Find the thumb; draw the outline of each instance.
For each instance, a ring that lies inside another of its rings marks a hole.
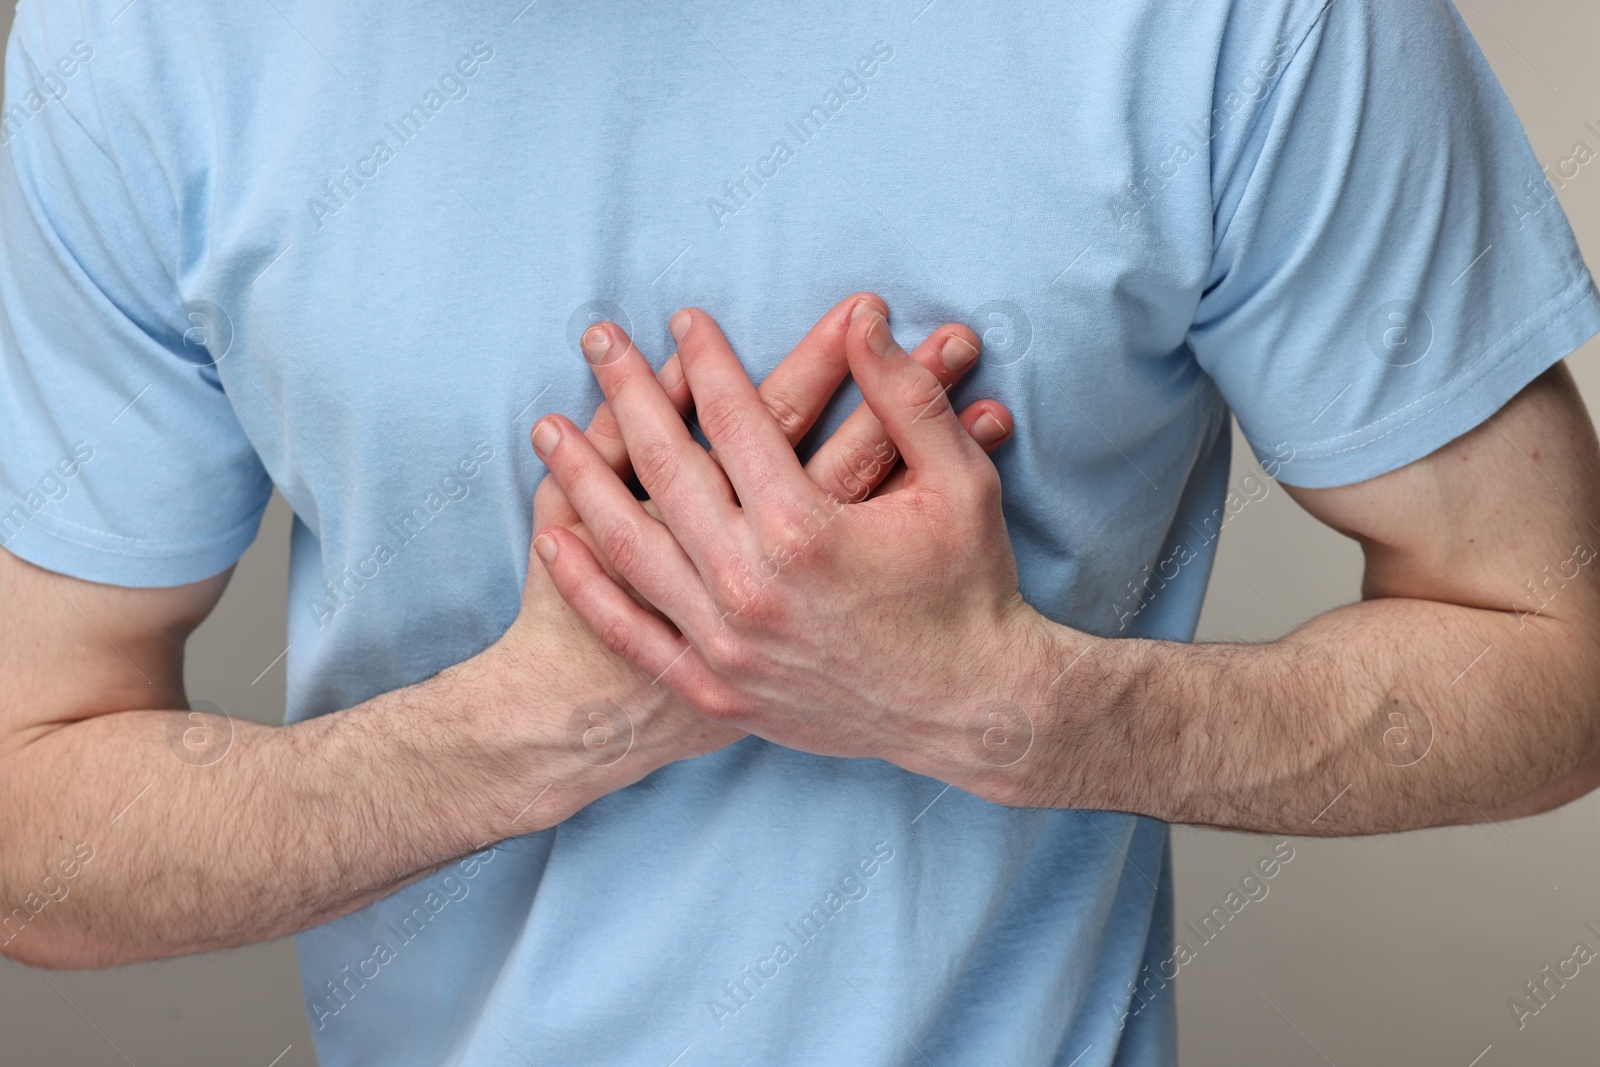
[[[984,452],[959,422],[943,383],[929,370],[910,357],[895,340],[884,316],[868,303],[857,307],[847,337],[846,350],[853,376],[867,404],[898,449],[912,478],[936,479],[964,471],[984,458]]]

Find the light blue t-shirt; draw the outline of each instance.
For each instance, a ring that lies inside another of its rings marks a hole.
[[[1191,638],[1220,528],[1269,489],[1264,477],[1228,485],[1230,408],[1268,471],[1303,487],[1354,483],[1416,460],[1472,427],[1600,327],[1597,297],[1548,182],[1467,29],[1443,0],[1094,0],[1057,4],[812,0],[790,4],[466,2],[24,0],[7,56],[0,213],[0,540],[23,559],[89,580],[139,587],[190,582],[228,567],[253,539],[272,485],[294,508],[288,720],[302,720],[420,680],[485,648],[517,614],[540,466],[526,442],[535,419],[557,410],[584,422],[599,396],[574,340],[594,318],[619,319],[657,364],[671,351],[667,316],[691,303],[713,313],[757,379],[842,295],[878,290],[907,344],[956,319],[984,335],[986,355],[957,398],[995,396],[1016,412],[1017,437],[997,454],[1025,598],[1048,616],[1099,635]],[[552,830],[516,838],[298,939],[307,1007],[322,1064],[1157,1065],[1173,1062],[1175,949],[1167,827],[1126,813],[1006,809],[878,761],[819,758],[750,739],[607,796]]]

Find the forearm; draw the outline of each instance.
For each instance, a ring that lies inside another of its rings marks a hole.
[[[1379,599],[1344,607],[1318,617],[1279,641],[1258,645],[1199,644],[1133,640],[1094,640],[1059,626],[1045,643],[1051,676],[1087,646],[1083,660],[1032,706],[1040,709],[1033,752],[1008,772],[1019,803],[1135,811],[1171,821],[1260,832],[1347,835],[1514,817],[1546,810],[1594,788],[1597,741],[1593,711],[1600,684],[1600,651],[1551,620],[1419,600]]]
[[[346,914],[485,844],[550,826],[609,788],[604,771],[576,759],[557,726],[530,742],[527,729],[496,729],[495,711],[535,718],[539,709],[509,707],[492,672],[471,660],[421,684],[383,695],[350,709],[277,729],[235,720],[225,755],[206,766],[174,756],[172,711],[130,711],[100,715],[41,732],[0,760],[0,952],[25,962],[62,967],[96,967],[237,945],[288,934]]]

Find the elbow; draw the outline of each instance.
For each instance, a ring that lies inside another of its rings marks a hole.
[[[80,888],[58,869],[32,886],[0,885],[0,957],[34,968],[59,971],[99,969],[137,961],[117,941],[100,936],[83,922],[94,911],[85,907]],[[73,864],[64,866],[75,877],[79,871]]]
[[[77,970],[101,968],[131,961],[119,957],[114,945],[95,936],[84,922],[92,920],[96,909],[85,907],[86,869],[96,858],[94,845],[81,841],[70,849],[61,849],[33,880],[26,880],[19,873],[33,866],[39,843],[26,841],[26,835],[0,832],[0,840],[9,840],[13,845],[0,853],[0,871],[8,876],[0,879],[0,957],[32,967],[53,970]]]
[[[1584,685],[1575,687],[1573,717],[1579,724],[1579,755],[1565,779],[1560,784],[1560,797],[1545,810],[1552,810],[1584,796],[1600,787],[1600,658],[1591,653],[1582,657]]]
[[[1581,798],[1600,788],[1600,686],[1596,686],[1596,691],[1586,697],[1572,714],[1580,724],[1579,736],[1581,740],[1570,754],[1566,765],[1551,781],[1528,796],[1517,815],[1536,815],[1553,811]]]
[[[1594,737],[1575,767],[1553,788],[1547,804],[1541,811],[1553,810],[1585,796],[1600,787],[1600,694],[1582,712]]]
[[[1562,750],[1552,752],[1549,764],[1556,771],[1545,784],[1527,797],[1522,815],[1541,814],[1558,809],[1600,788],[1600,649],[1591,648],[1588,636],[1593,630],[1578,630],[1561,663],[1546,676],[1557,682],[1551,694],[1551,712],[1547,718],[1548,728],[1543,735],[1562,745]]]
[[[13,921],[16,909],[0,925],[0,957],[31,968],[54,971],[71,971],[100,969],[116,965],[122,961],[83,942],[68,943],[31,923],[18,930]]]
[[[1580,773],[1576,772],[1531,795],[1521,809],[1511,813],[1506,817],[1517,817],[1539,815],[1554,811],[1587,795],[1600,786],[1600,770],[1592,767]]]
[[[1551,729],[1546,736],[1562,738],[1545,745],[1559,744],[1560,748],[1544,747],[1526,749],[1518,771],[1505,770],[1504,789],[1501,800],[1464,814],[1461,823],[1495,822],[1541,815],[1554,811],[1586,796],[1600,787],[1600,696],[1570,716],[1580,726],[1570,730]]]

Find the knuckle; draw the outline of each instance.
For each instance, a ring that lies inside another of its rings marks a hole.
[[[762,399],[771,416],[786,436],[794,438],[800,435],[806,427],[807,420],[799,405],[790,396],[775,390],[762,392]]]
[[[864,465],[862,452],[855,449],[848,449],[838,454],[831,455],[821,462],[815,473],[815,482],[825,491],[845,500],[854,502],[866,498],[872,487],[868,480],[871,470],[870,464]]]
[[[765,631],[777,629],[781,614],[769,590],[770,579],[747,594],[739,603],[731,618],[735,615],[745,627],[755,631]],[[724,669],[731,673],[743,673],[750,664],[748,645],[736,641],[725,649]]]
[[[634,471],[641,483],[647,486],[654,495],[659,495],[671,485],[676,476],[680,463],[676,450],[669,441],[657,439],[645,443],[633,458]]]
[[[745,424],[745,411],[734,398],[726,396],[712,396],[697,406],[697,413],[702,431],[709,440],[723,440],[739,435]]]
[[[855,449],[837,459],[832,472],[833,484],[845,499],[857,502],[869,495],[872,488],[880,482],[892,467],[898,456],[896,449],[889,442],[880,442],[876,447]]]
[[[939,417],[952,409],[947,390],[929,371],[914,375],[908,375],[901,392],[904,404],[915,413],[915,419]]]
[[[716,673],[722,675],[737,673],[738,668],[746,658],[743,640],[730,628],[723,624],[706,635],[702,643],[702,655]]]
[[[630,520],[616,520],[606,530],[600,542],[603,551],[617,571],[625,573],[633,570],[643,556],[643,537],[638,525]]]
[[[743,717],[746,709],[743,702],[728,690],[719,687],[715,690],[698,696],[695,702],[696,709],[704,718],[716,722],[733,722]]]
[[[721,592],[718,605],[726,614],[723,621],[730,616],[743,616],[751,604],[761,594],[761,583],[754,572],[745,567],[741,566],[722,575],[720,580]]]
[[[614,655],[623,659],[630,659],[635,646],[632,634],[632,629],[624,618],[614,615],[607,619],[600,629],[598,636],[605,647]]]
[[[801,569],[818,555],[817,540],[831,517],[825,506],[820,504],[811,510],[791,512],[780,527],[765,538],[767,548],[759,568],[760,576],[767,580],[775,580],[784,572]]]
[[[824,487],[849,500],[858,501],[865,498],[872,488],[871,484],[858,473],[858,465],[852,456],[842,456],[830,462],[825,475]]]

